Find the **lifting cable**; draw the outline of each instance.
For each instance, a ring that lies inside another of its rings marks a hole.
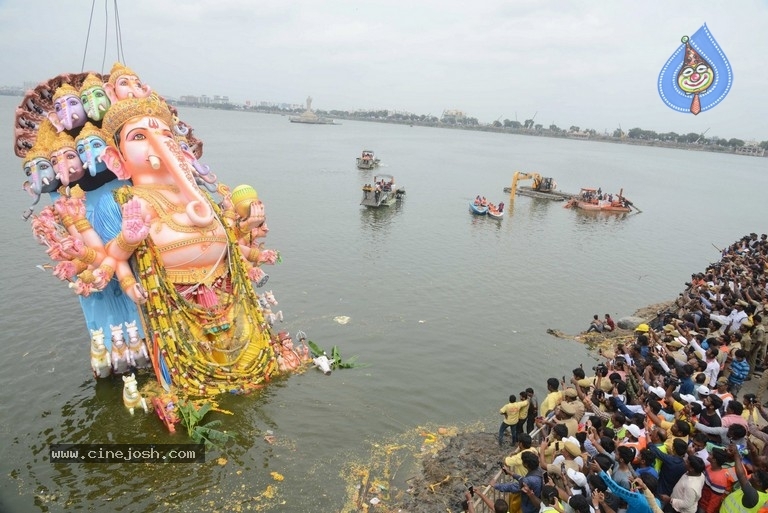
[[[117,61],[125,63],[125,58],[122,41],[122,32],[120,22],[118,7],[118,0],[113,0],[115,16],[115,31],[117,55]],[[108,0],[105,0],[104,5],[105,28],[104,45],[101,67],[101,73],[103,74],[107,55],[109,19]],[[93,25],[93,20],[95,8],[96,0],[92,0],[92,5],[82,62],[81,68],[81,72],[85,72],[85,65],[90,37]]]

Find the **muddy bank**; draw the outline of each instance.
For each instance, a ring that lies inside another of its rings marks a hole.
[[[446,439],[443,447],[434,454],[423,456],[421,463],[421,473],[408,481],[409,493],[404,494],[401,503],[393,506],[390,511],[400,510],[412,513],[455,512],[462,511],[461,504],[468,485],[472,484],[481,491],[499,471],[499,463],[511,450],[511,445],[507,445],[504,450],[499,448],[496,434],[485,432],[463,432]]]

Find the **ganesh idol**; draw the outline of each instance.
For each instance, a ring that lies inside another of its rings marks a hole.
[[[240,213],[226,204],[224,208],[216,204],[208,193],[198,187],[190,155],[185,153],[174,138],[172,114],[165,102],[151,93],[145,97],[130,95],[113,101],[103,120],[102,131],[108,145],[101,158],[118,178],[133,183],[116,190],[114,208],[120,218],[119,230],[106,245],[103,266],[115,269],[122,289],[139,304],[160,380],[195,393],[211,395],[227,391],[236,392],[259,386],[275,369],[275,356],[271,348],[269,329],[263,318],[251,280],[260,276],[259,269],[243,258],[238,241],[264,222],[263,204],[253,200]],[[133,259],[136,273],[127,265]]]

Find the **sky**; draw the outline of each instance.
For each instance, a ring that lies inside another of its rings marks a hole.
[[[385,109],[440,116],[444,110],[457,109],[482,122],[534,119],[537,124],[612,131],[637,127],[658,132],[696,133],[752,141],[768,141],[768,69],[764,58],[768,48],[768,0],[670,2],[666,1],[439,0],[116,0],[124,62],[163,97],[224,95],[234,103],[269,101],[302,105],[310,95],[317,110]],[[107,72],[118,58],[114,0],[0,0],[0,85],[22,86],[24,82],[41,82],[62,73],[86,70]],[[705,23],[730,61],[734,77],[731,91],[721,104],[696,116],[675,112],[660,100],[656,86],[659,72],[685,35],[691,35]]]

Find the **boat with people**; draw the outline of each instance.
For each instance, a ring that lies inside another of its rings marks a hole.
[[[576,208],[589,211],[594,211],[624,213],[630,212],[634,206],[623,194],[623,189],[617,194],[603,192],[601,188],[581,188],[579,194],[568,201],[564,206],[566,208]]]
[[[485,197],[478,195],[475,199],[469,202],[469,209],[472,214],[477,215],[486,215],[488,212],[489,204]]]
[[[375,157],[373,151],[369,150],[363,150],[361,156],[356,158],[356,164],[358,169],[363,170],[369,170],[378,167],[380,163],[380,159]]]
[[[488,209],[487,213],[488,217],[499,220],[503,219],[504,215],[504,203],[500,202],[497,206],[492,203],[488,203]]]
[[[376,208],[384,206],[391,206],[399,200],[405,195],[405,188],[396,184],[393,176],[388,174],[380,174],[374,176],[374,180],[372,184],[365,184],[362,189],[363,193],[363,197],[360,204],[370,208]]]

